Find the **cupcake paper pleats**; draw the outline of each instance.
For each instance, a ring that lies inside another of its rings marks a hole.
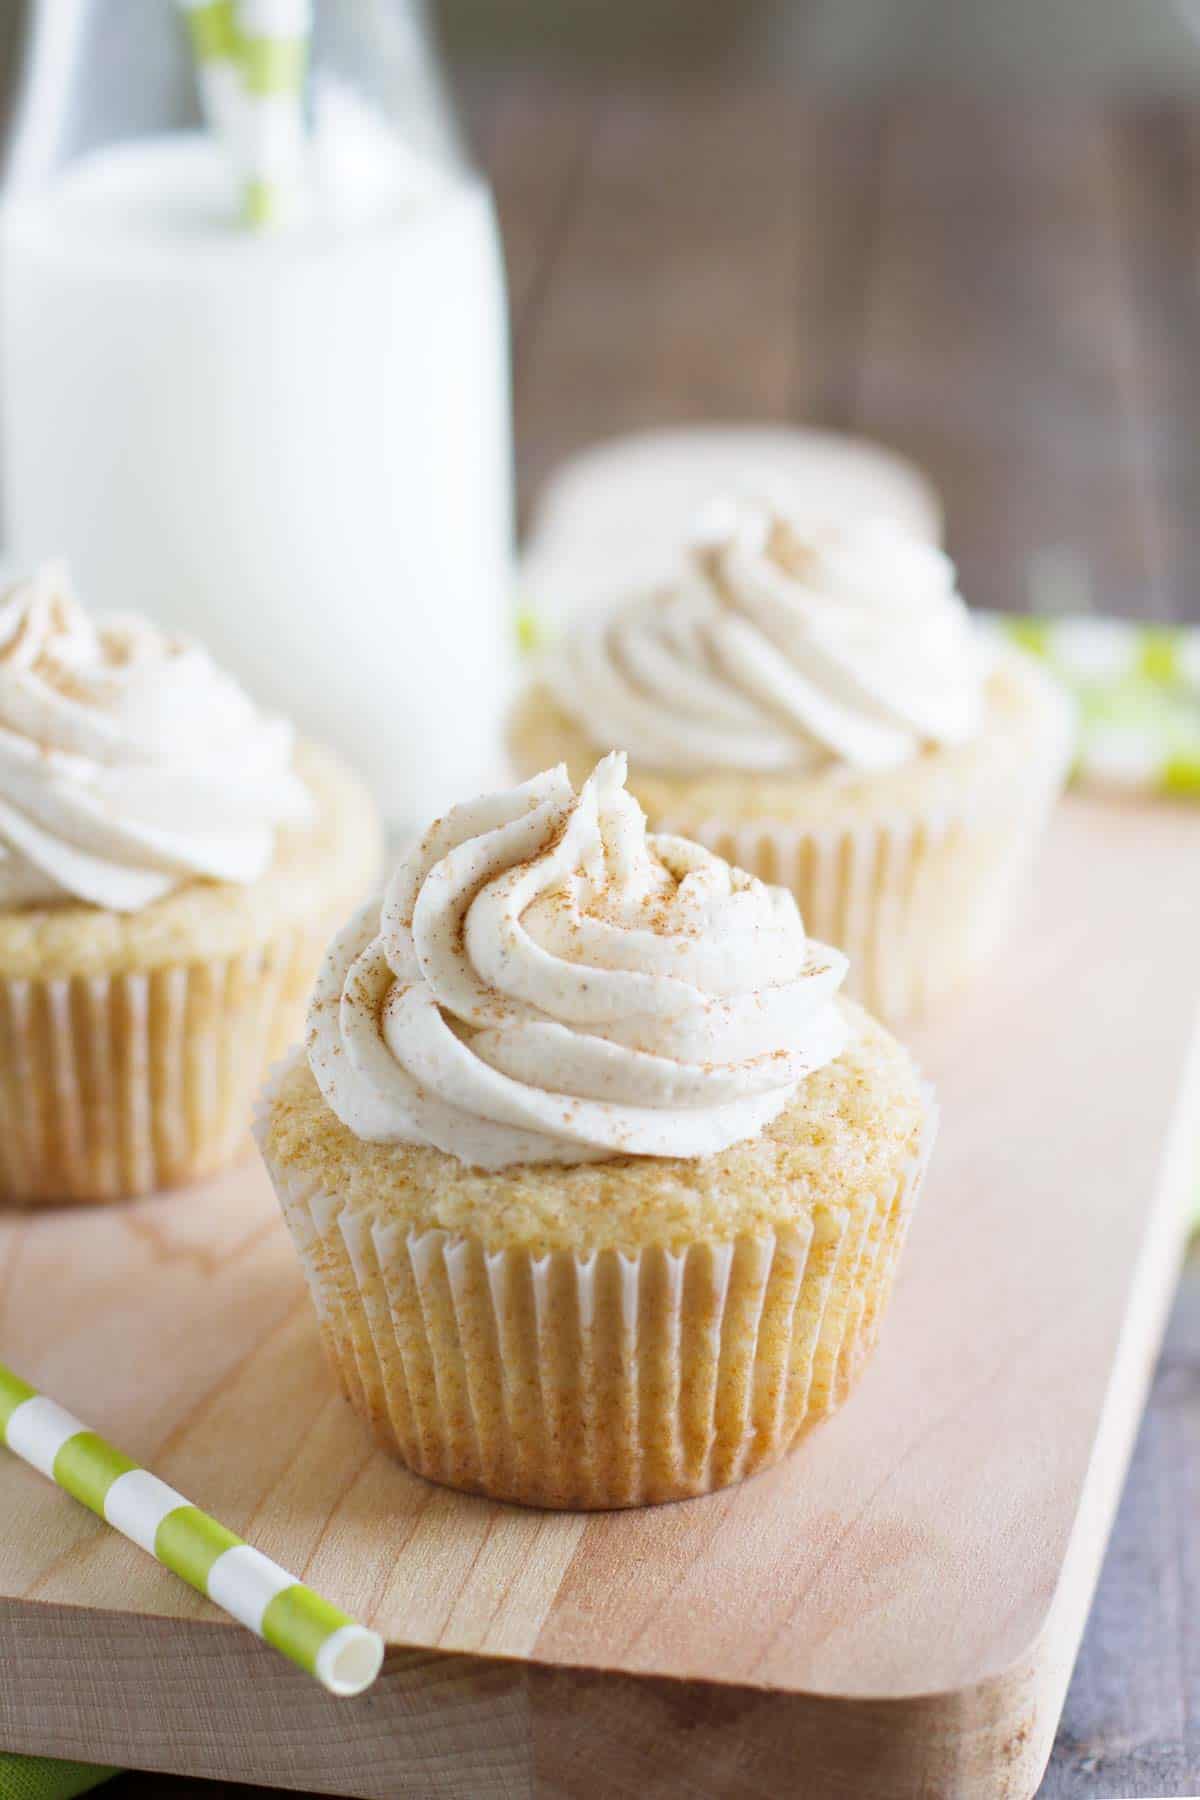
[[[847,1194],[844,1206],[823,1206],[775,1233],[668,1249],[534,1252],[518,1247],[489,1252],[479,1242],[438,1229],[414,1231],[359,1210],[267,1155],[265,1125],[258,1136],[308,1282],[329,1360],[349,1401],[381,1442],[417,1473],[439,1483],[531,1505],[589,1510],[670,1501],[707,1493],[770,1466],[845,1400],[875,1344],[936,1127],[931,1096],[921,1143],[886,1196]]]
[[[313,818],[280,834],[269,871],[256,883],[193,881],[142,910],[123,913],[77,905],[4,911],[0,966],[0,1206],[120,1200],[186,1183],[218,1171],[246,1147],[254,1102],[267,1069],[301,1034],[308,992],[330,933],[377,876],[380,837],[374,807],[361,783],[324,751],[301,744],[295,767],[314,799]]]
[[[964,983],[1002,940],[1025,887],[1063,778],[1062,755],[1031,758],[1025,780],[992,784],[951,811],[941,807],[876,818],[850,815],[844,822],[809,826],[771,818],[737,826],[721,820],[667,816],[658,822],[659,830],[690,836],[735,865],[794,891],[808,932],[819,941],[836,944],[850,959],[845,991],[887,1023],[921,1017]]]
[[[66,978],[0,978],[0,1203],[95,1202],[139,1195],[203,1177],[228,1163],[245,1143],[255,1095],[267,1068],[285,1050],[300,1026],[309,983],[323,947],[327,920],[310,927],[292,927],[237,955],[144,971]]]
[[[1004,646],[988,679],[985,727],[970,744],[931,752],[872,775],[835,769],[812,775],[759,776],[722,769],[688,778],[631,766],[628,784],[647,812],[651,831],[693,839],[755,876],[794,891],[808,934],[845,952],[851,965],[844,990],[891,1026],[923,1016],[962,984],[1003,938],[1069,769],[1076,736],[1071,697],[1033,659]],[[510,747],[521,772],[562,758],[572,768],[587,754],[584,732],[535,685],[514,716]]]

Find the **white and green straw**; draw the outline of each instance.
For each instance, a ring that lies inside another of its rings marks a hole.
[[[242,104],[242,81],[238,55],[234,0],[178,0],[188,28],[205,117],[211,129],[233,154],[236,150]]]
[[[383,1638],[351,1619],[263,1555],[0,1364],[0,1442],[231,1616],[312,1675],[334,1696],[354,1696],[369,1687],[379,1673],[384,1651]]]
[[[1019,645],[1042,660],[1073,694],[1078,709],[1078,740],[1075,773],[1080,782],[1129,792],[1200,798],[1200,629],[1186,626],[1155,626],[1091,615],[1044,617],[987,615],[983,629]]]
[[[311,0],[237,0],[237,47],[243,87],[243,123],[241,144],[244,218],[247,224],[260,229],[284,222],[293,212],[301,186],[304,152],[302,101],[311,25]]]
[[[304,157],[303,95],[311,28],[311,0],[178,0],[188,26],[205,112],[211,127],[227,148],[240,179],[244,222],[258,230],[283,223],[294,213],[302,186]]]
[[[1076,700],[1078,734],[1073,775],[1079,783],[1132,794],[1181,796],[1200,800],[1200,627],[1147,625],[1096,615],[1034,616],[1027,614],[975,613],[976,624],[984,640],[1013,642],[1045,663]],[[516,623],[518,647],[523,654],[538,655],[549,641],[540,618],[530,605],[518,610]]]

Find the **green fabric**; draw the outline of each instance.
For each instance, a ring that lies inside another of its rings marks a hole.
[[[0,1800],[71,1800],[98,1787],[122,1771],[110,1767],[38,1757],[19,1756],[0,1752]]]

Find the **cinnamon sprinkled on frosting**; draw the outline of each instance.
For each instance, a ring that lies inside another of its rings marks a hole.
[[[204,878],[243,883],[257,880],[271,860],[277,825],[306,817],[310,798],[292,769],[293,735],[285,721],[265,717],[199,646],[164,634],[132,615],[91,618],[72,596],[63,571],[50,566],[0,599],[0,905],[8,908],[74,899],[117,911],[136,911],[191,879]]]
[[[621,1155],[691,1157],[711,1154],[756,1134],[788,1104],[802,1079],[840,1054],[846,1032],[834,998],[847,966],[839,953],[808,941],[794,900],[683,839],[647,835],[642,810],[624,788],[625,758],[608,755],[577,794],[561,766],[513,790],[460,806],[434,825],[396,870],[382,907],[366,909],[332,945],[309,1012],[309,1060],[323,1095],[342,1121],[363,1140],[429,1144],[485,1169],[521,1162],[579,1162]]]

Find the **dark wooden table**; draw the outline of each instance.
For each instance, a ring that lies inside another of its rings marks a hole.
[[[985,606],[1022,608],[1046,567],[1067,572],[1099,609],[1164,620],[1200,617],[1200,115],[1176,103],[982,103],[917,93],[869,103],[811,99],[785,86],[724,84],[666,88],[475,76],[465,86],[481,158],[496,185],[509,259],[515,342],[518,449],[524,502],[561,456],[595,438],[653,424],[711,420],[807,421],[874,434],[920,460],[946,497],[950,542],[969,598]],[[1188,1264],[1042,1795],[1048,1800],[1111,1800],[1200,1794],[1200,1252]],[[129,1775],[107,1789],[113,1800],[213,1800],[261,1791]]]

